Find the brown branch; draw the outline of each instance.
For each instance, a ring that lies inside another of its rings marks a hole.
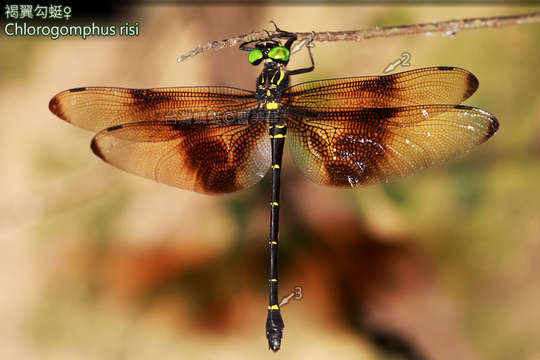
[[[420,34],[429,34],[442,32],[452,37],[460,31],[484,28],[497,28],[505,26],[535,23],[540,23],[540,12],[533,12],[533,13],[504,16],[477,18],[460,19],[429,23],[397,26],[379,27],[361,30],[342,31],[332,32],[318,32],[308,33],[302,32],[296,33],[299,40],[307,39],[312,35],[312,41],[317,42],[340,41],[358,41],[375,38],[381,38],[405,35]],[[223,40],[210,42],[196,47],[179,57],[178,62],[184,61],[210,49],[220,49],[237,46],[243,42],[255,40],[261,40],[267,38],[269,34],[276,34],[276,31],[270,32],[260,31],[234,37]]]

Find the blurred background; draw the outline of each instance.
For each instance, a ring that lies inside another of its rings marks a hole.
[[[234,48],[207,52],[178,65],[175,58],[199,44],[272,27],[270,19],[288,31],[336,31],[447,20],[457,18],[516,14],[536,10],[527,7],[259,6],[154,6],[113,7],[91,14],[74,6],[72,14],[84,23],[118,24],[140,22],[140,36],[79,38],[9,37],[2,33],[0,65],[0,185],[3,190],[0,202],[0,358],[7,359],[294,359],[540,359],[540,269],[540,99],[539,82],[540,25],[527,25],[461,32],[454,37],[435,34],[351,42],[318,43],[314,49],[316,71],[294,78],[294,82],[345,76],[377,75],[404,51],[411,53],[411,68],[445,65],[467,68],[481,80],[479,90],[466,103],[492,112],[500,120],[500,130],[493,138],[464,157],[396,182],[347,191],[315,185],[302,175],[285,152],[282,191],[280,266],[280,297],[302,287],[303,300],[292,300],[281,310],[286,324],[282,349],[277,355],[268,351],[264,333],[267,299],[267,255],[269,178],[241,193],[218,197],[206,196],[162,185],[115,169],[94,156],[88,147],[92,134],[63,122],[48,111],[48,102],[58,91],[81,86],[111,86],[141,88],[201,85],[222,85],[253,89],[259,69],[248,64],[247,54]],[[310,62],[304,50],[292,58],[290,69],[305,66]]]

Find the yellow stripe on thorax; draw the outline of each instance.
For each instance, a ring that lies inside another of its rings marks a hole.
[[[285,77],[285,73],[284,71],[280,69],[280,77],[277,82],[278,86],[284,78]]]

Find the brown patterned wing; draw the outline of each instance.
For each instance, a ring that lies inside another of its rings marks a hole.
[[[91,146],[94,153],[108,163],[126,171],[169,185],[208,194],[219,194],[237,191],[255,184],[264,177],[271,164],[270,142],[268,136],[268,125],[263,121],[252,121],[246,124],[233,123],[195,124],[186,121],[172,122],[157,122],[153,121],[128,124],[115,126],[99,132],[94,138]]]
[[[285,90],[282,102],[291,106],[312,110],[339,108],[355,109],[380,107],[389,108],[414,105],[433,104],[459,104],[475,92],[479,83],[475,76],[466,70],[453,67],[444,67],[443,66],[419,69],[383,76],[358,77],[334,79],[307,82],[295,85]]]
[[[191,119],[205,119],[209,117],[233,119],[237,113],[256,106],[257,102],[254,97],[254,93],[246,90],[227,87],[188,87],[145,89],[110,88],[104,87],[86,87],[72,89],[61,92],[52,98],[49,104],[50,111],[62,119],[75,125],[89,130],[96,131],[117,125],[147,121],[171,121]]]
[[[306,175],[315,182],[326,185],[348,187],[386,181],[411,174],[430,166],[458,156],[490,138],[498,130],[498,121],[494,116],[480,109],[461,105],[424,105],[418,106],[391,108],[369,108],[361,110],[345,111],[306,112],[300,113],[288,112],[287,121],[290,136],[289,140],[296,162]]]

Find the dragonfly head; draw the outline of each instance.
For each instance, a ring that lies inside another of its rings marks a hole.
[[[288,47],[284,46],[277,41],[273,40],[263,40],[255,44],[255,48],[249,52],[249,62],[253,65],[259,65],[263,60],[266,63],[274,63],[286,65],[288,63],[290,56],[290,50]]]

